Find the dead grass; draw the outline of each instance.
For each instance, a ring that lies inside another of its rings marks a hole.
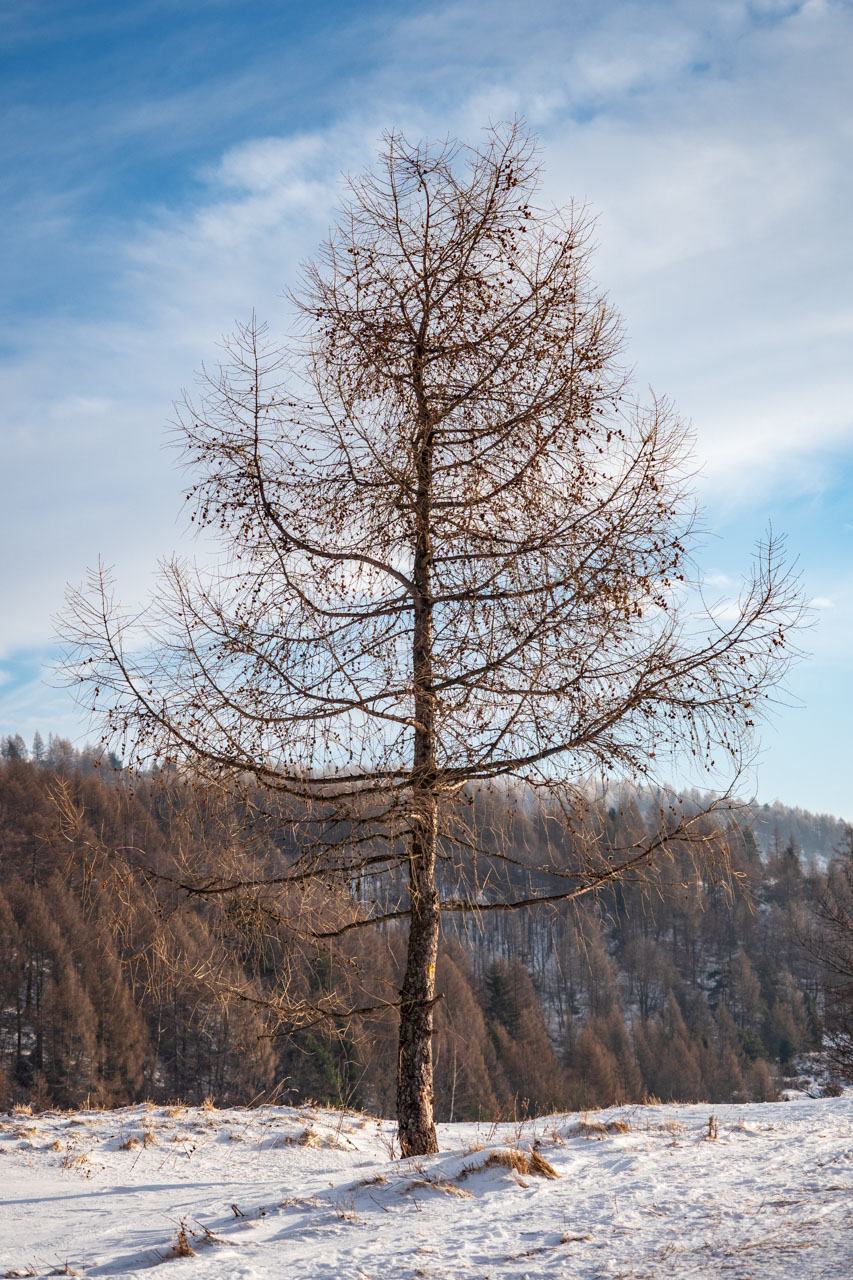
[[[129,1135],[124,1142],[120,1143],[117,1149],[123,1151],[127,1151],[134,1150],[140,1146],[140,1140],[134,1135]]]
[[[346,1145],[338,1141],[334,1135],[323,1136],[308,1125],[294,1141],[298,1145],[312,1149],[323,1148],[338,1150],[346,1150]],[[286,1137],[280,1145],[290,1145],[294,1140]]]
[[[342,1221],[355,1224],[360,1223],[361,1220],[355,1208],[354,1202],[351,1198],[348,1202],[339,1203],[335,1208],[336,1216]]]
[[[663,1132],[670,1133],[674,1135],[684,1133],[686,1129],[684,1122],[676,1120],[666,1120],[660,1124],[659,1128]]]
[[[631,1125],[625,1120],[620,1118],[605,1122],[584,1120],[575,1125],[568,1131],[567,1137],[603,1138],[616,1133],[623,1134],[631,1132]]]
[[[771,1250],[784,1253],[791,1252],[797,1252],[817,1247],[817,1241],[812,1240],[804,1241],[793,1241],[779,1237],[772,1237],[767,1239],[750,1241],[730,1248],[726,1250],[726,1256],[734,1256],[757,1251]]]
[[[86,1177],[90,1177],[93,1171],[88,1152],[81,1152],[75,1155],[69,1150],[63,1158],[60,1166],[63,1171],[70,1172],[80,1172],[84,1173]]]
[[[459,1198],[473,1198],[473,1193],[459,1186],[451,1180],[440,1175],[435,1178],[416,1179],[409,1183],[406,1190],[421,1189],[430,1189],[438,1191],[446,1195]]]
[[[533,1147],[531,1146],[528,1159],[528,1172],[532,1175],[539,1176],[548,1179],[557,1179],[561,1176],[547,1160]]]
[[[191,1246],[185,1220],[181,1220],[178,1229],[175,1241],[172,1245],[167,1253],[167,1258],[192,1257],[197,1256],[195,1251]]]
[[[492,1168],[506,1168],[519,1176],[537,1176],[549,1179],[556,1179],[561,1176],[553,1167],[532,1145],[527,1153],[514,1146],[490,1152],[485,1161],[478,1165],[466,1166],[459,1175],[460,1179],[473,1173]]]
[[[508,1149],[491,1152],[481,1165],[473,1167],[472,1169],[484,1169],[499,1167],[506,1168],[521,1175],[528,1173],[528,1160],[524,1153],[516,1148],[506,1148]]]
[[[298,1145],[311,1149],[320,1148],[323,1144],[321,1137],[311,1127],[306,1127],[296,1140]]]
[[[366,1187],[387,1184],[389,1180],[379,1172],[373,1176],[362,1180],[356,1185],[360,1187]]]
[[[233,1242],[227,1240],[218,1233],[212,1230],[197,1220],[194,1220],[197,1230],[191,1233],[195,1241],[199,1246],[203,1246],[232,1244]]]
[[[175,1240],[165,1255],[165,1259],[171,1259],[197,1256],[197,1249],[193,1248],[193,1243],[199,1246],[214,1245],[232,1243],[227,1241],[220,1235],[195,1219],[195,1230],[188,1227],[186,1219],[182,1217],[179,1221]],[[245,1217],[235,1206],[231,1206],[235,1211],[235,1216]]]

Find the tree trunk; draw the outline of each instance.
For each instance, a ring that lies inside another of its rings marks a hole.
[[[405,1156],[429,1154],[438,1150],[433,1114],[433,1059],[432,1048],[435,978],[440,916],[435,880],[437,825],[436,805],[432,803],[413,841],[410,874],[411,913],[406,970],[401,992],[397,1093],[397,1117],[401,1154]]]
[[[418,439],[416,450],[417,483],[413,580],[415,586],[412,667],[415,722],[412,777],[413,827],[409,869],[410,923],[406,969],[401,992],[397,1093],[398,1130],[402,1156],[430,1154],[438,1150],[433,1114],[433,1014],[440,913],[435,878],[438,824],[436,772],[436,709],[433,685],[433,619],[431,514],[433,471],[433,434],[423,386],[423,346],[426,319],[414,353],[412,375],[419,408]]]

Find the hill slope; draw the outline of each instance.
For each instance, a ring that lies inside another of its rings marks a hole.
[[[853,1275],[853,1093],[841,1098],[716,1107],[677,1105],[635,1107],[545,1118],[514,1126],[441,1125],[441,1154],[421,1160],[393,1160],[393,1125],[357,1113],[270,1107],[247,1111],[141,1106],[113,1111],[8,1115],[0,1119],[0,1165],[4,1190],[0,1213],[0,1274],[225,1278],[310,1280],[387,1280],[391,1277],[584,1277],[668,1277],[813,1278]]]

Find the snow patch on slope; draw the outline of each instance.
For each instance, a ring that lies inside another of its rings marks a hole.
[[[270,1280],[389,1280],[393,1278],[532,1277],[600,1278],[727,1277],[774,1279],[853,1276],[853,1094],[842,1097],[739,1106],[673,1105],[615,1108],[586,1115],[557,1115],[520,1124],[441,1125],[439,1155],[398,1161],[392,1123],[349,1111],[275,1107],[250,1110],[141,1106],[110,1111],[0,1116],[0,1275],[121,1277]]]

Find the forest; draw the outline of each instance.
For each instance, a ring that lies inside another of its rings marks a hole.
[[[136,775],[56,737],[27,747],[18,735],[3,742],[0,787],[0,1103],[28,1102],[35,1107],[122,1104],[144,1099],[226,1103],[307,1099],[392,1115],[397,1021],[392,1007],[336,1020],[322,1003],[327,992],[359,992],[398,982],[405,955],[405,936],[396,922],[338,936],[312,954],[298,948],[292,920],[266,912],[262,919],[239,893],[217,903],[179,887],[189,843],[208,860],[214,841],[245,839],[247,823],[234,796],[200,826],[195,795],[176,780]],[[849,871],[850,837],[841,823],[836,854],[828,861],[802,856],[801,843],[821,844],[832,821],[776,805],[772,831],[763,811],[764,852],[752,832],[756,811],[745,808],[726,838],[726,870],[695,862],[685,849],[647,871],[641,884],[621,883],[569,903],[444,920],[438,961],[434,1043],[437,1118],[458,1120],[508,1117],[654,1098],[718,1102],[774,1099],[796,1076],[801,1056],[821,1049],[827,1005],[827,948],[816,943],[832,877]],[[541,816],[520,810],[506,791],[476,801],[476,821],[483,832],[498,823],[512,829],[518,869],[541,839]],[[647,816],[648,797],[636,792],[608,806],[612,838],[634,839]],[[306,1007],[326,1008],[326,1017],[289,1026],[281,1001],[281,974]],[[252,845],[251,858],[288,863],[287,833],[266,828]]]

